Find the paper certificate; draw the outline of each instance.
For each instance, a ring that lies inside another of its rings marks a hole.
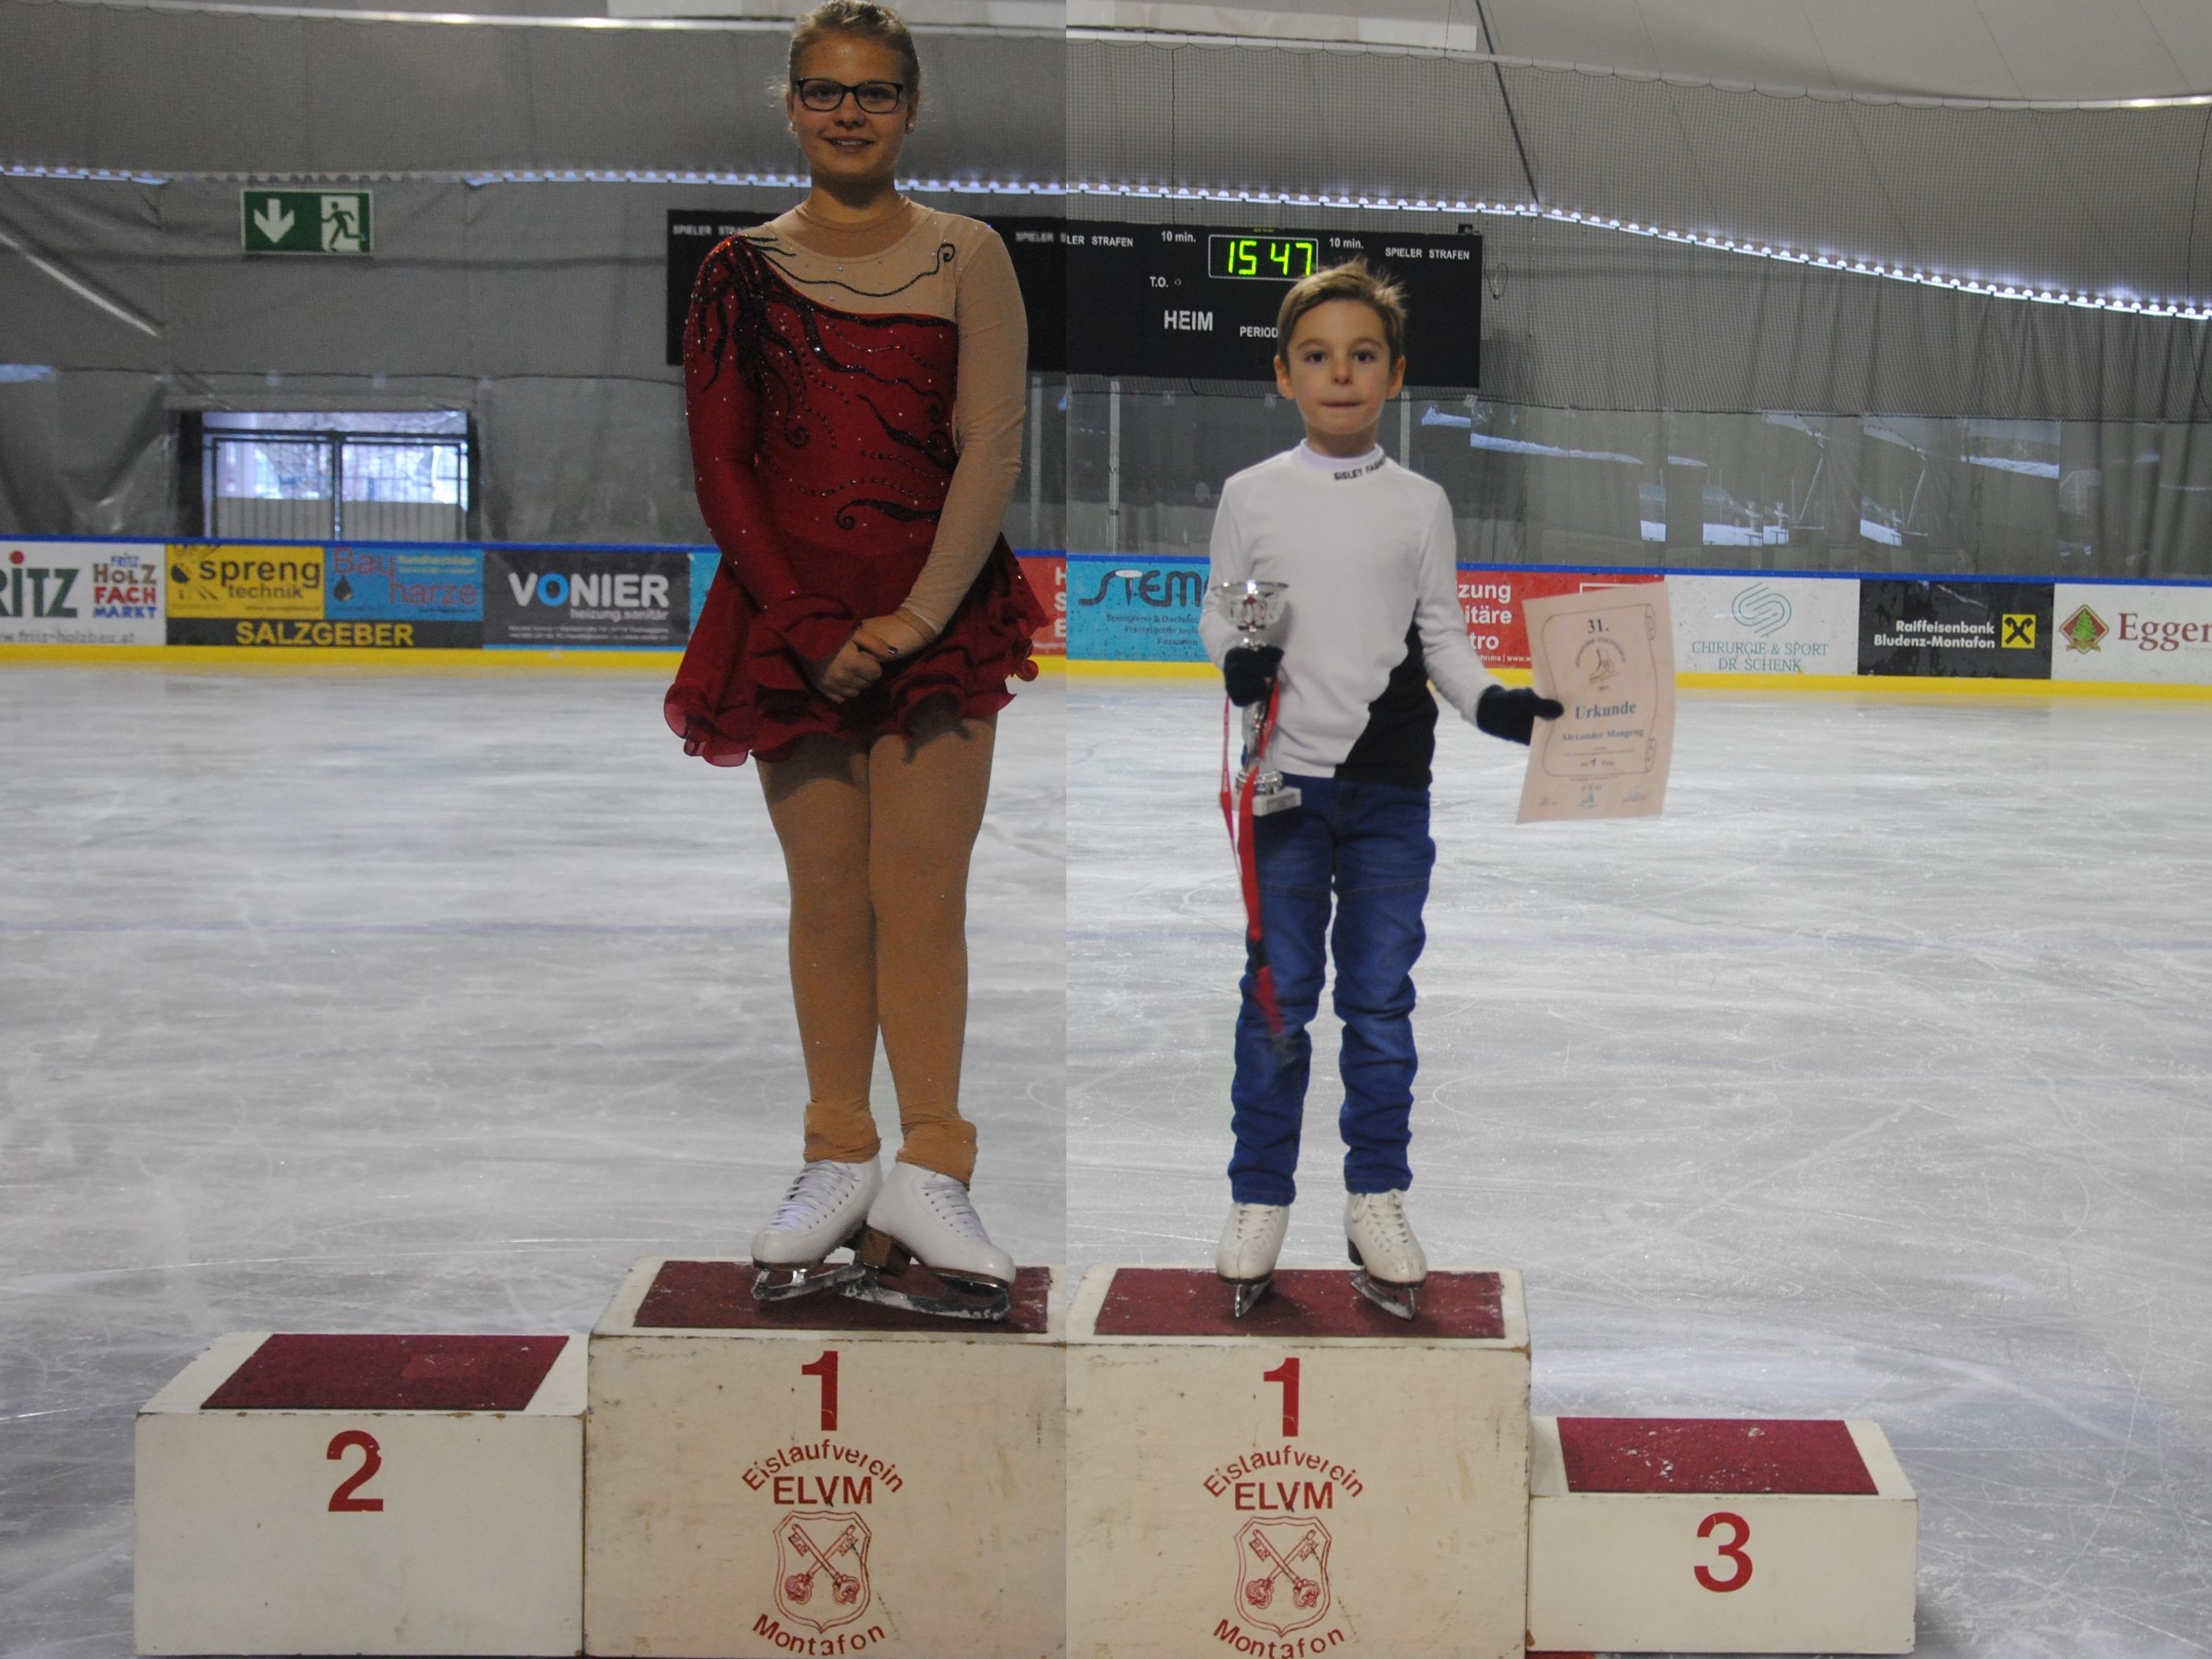
[[[1535,721],[1519,813],[1519,822],[1657,815],[1662,809],[1671,757],[1674,709],[1673,628],[1665,583],[1652,581],[1528,600],[1524,604],[1534,690],[1565,705],[1559,720]]]

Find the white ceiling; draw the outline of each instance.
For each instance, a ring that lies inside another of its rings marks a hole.
[[[2212,91],[2212,0],[1389,0],[1358,6],[1331,0],[1275,0],[1268,8],[1145,3],[1141,0],[1071,0],[1067,17],[1078,25],[1482,49],[1484,15],[1492,28],[1487,48],[1503,54],[1688,76],[1838,90],[2001,99],[2094,100],[2179,95]]]

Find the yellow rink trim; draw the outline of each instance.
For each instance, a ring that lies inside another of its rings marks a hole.
[[[1931,677],[1764,675],[1692,672],[1677,675],[1675,684],[1681,690],[1759,693],[1844,693],[1998,700],[2038,697],[2134,698],[2149,700],[2212,701],[2212,685],[2125,682],[2087,682]],[[1219,672],[1208,663],[1078,660],[1066,664],[1071,679],[1218,679]],[[1508,685],[1527,685],[1531,677],[1528,669],[1501,668],[1492,672]]]
[[[681,651],[542,648],[366,650],[358,648],[131,646],[39,646],[0,644],[0,665],[129,668],[167,672],[283,675],[297,673],[480,678],[544,674],[667,675],[680,661]],[[1747,693],[1836,693],[1954,699],[2102,698],[2197,702],[2212,701],[2212,685],[1933,677],[1757,675],[1689,672],[1676,677],[1679,689]],[[1208,663],[1080,660],[1040,655],[1032,659],[1042,673],[1078,679],[1212,679],[1219,672]],[[1529,684],[1528,670],[1507,668],[1496,671],[1500,680],[1513,686]]]
[[[681,650],[477,648],[366,650],[358,648],[131,646],[27,646],[0,644],[0,665],[131,668],[162,672],[283,674],[307,673],[374,676],[491,677],[544,674],[670,675],[681,660]],[[1045,675],[1060,672],[1064,659],[1041,655],[1031,659]]]

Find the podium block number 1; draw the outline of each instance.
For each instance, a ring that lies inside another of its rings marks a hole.
[[[1698,1528],[1698,1538],[1709,1539],[1722,1527],[1735,1529],[1731,1541],[1714,1545],[1719,1554],[1733,1564],[1732,1575],[1724,1578],[1715,1574],[1710,1567],[1700,1563],[1694,1570],[1697,1581],[1706,1590],[1725,1594],[1742,1589],[1753,1578],[1753,1563],[1743,1547],[1749,1540],[1750,1528],[1745,1519],[1731,1512],[1719,1511],[1708,1515]]]
[[[1285,1358],[1279,1367],[1263,1373],[1263,1381],[1279,1384],[1282,1389],[1281,1433],[1285,1437],[1297,1437],[1299,1431],[1301,1361],[1296,1356]]]
[[[814,1361],[799,1367],[800,1375],[817,1377],[819,1381],[820,1404],[819,1425],[823,1431],[835,1431],[839,1425],[838,1380],[839,1358],[837,1351],[827,1350]]]
[[[357,1449],[364,1454],[361,1467],[340,1484],[332,1493],[327,1507],[331,1512],[382,1512],[384,1505],[383,1498],[355,1497],[360,1488],[375,1476],[381,1468],[381,1452],[377,1440],[362,1430],[348,1430],[333,1437],[325,1450],[328,1461],[343,1462],[348,1451]]]

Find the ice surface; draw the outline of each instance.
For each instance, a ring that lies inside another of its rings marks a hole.
[[[638,1255],[738,1253],[799,1164],[803,1081],[784,966],[784,880],[753,769],[726,772],[685,757],[659,717],[660,682],[635,679],[304,679],[11,669],[0,680],[0,1654],[98,1659],[131,1653],[131,1414],[215,1334],[240,1328],[586,1331]],[[982,1139],[975,1199],[995,1236],[1025,1263],[1063,1260],[1063,694],[1054,679],[1030,685],[1003,717],[994,794],[970,890],[974,1000],[964,1096]],[[896,1133],[888,1076],[879,1073],[879,1117]]]
[[[1922,1497],[1921,1654],[1944,1659],[2155,1659],[2212,1653],[2212,707],[2172,703],[1685,697],[1668,816],[1642,823],[1514,827],[1519,755],[1446,718],[1437,804],[1440,860],[1423,968],[1413,1215],[1438,1265],[1513,1264],[1528,1273],[1540,1411],[1870,1415],[1884,1423]],[[738,1250],[793,1166],[801,1083],[782,965],[782,879],[753,777],[685,761],[659,722],[657,684],[633,679],[311,679],[9,670],[0,687],[0,1655],[112,1659],[130,1652],[131,1413],[215,1333],[235,1328],[584,1330],[635,1255]],[[966,1097],[984,1133],[978,1205],[1020,1259],[1206,1263],[1226,1197],[1226,1073],[1241,921],[1212,793],[1220,708],[1195,682],[1041,681],[1009,711],[972,902],[975,995]],[[1324,1013],[1291,1263],[1339,1265],[1332,1033]]]
[[[1539,1412],[1870,1416],[1884,1423],[1922,1499],[1920,1654],[1945,1659],[2154,1659],[2212,1651],[2212,707],[2154,702],[1684,697],[1666,817],[1649,822],[1515,826],[1522,754],[1444,716],[1434,809],[1439,852],[1420,988],[1412,1216],[1436,1266],[1516,1265],[1527,1274]],[[1077,1260],[1205,1263],[1227,1202],[1227,1077],[1243,920],[1213,792],[1221,739],[1218,691],[1197,683],[1077,682],[1069,700],[1070,1249]],[[1334,1026],[1323,1012],[1288,1263],[1342,1263]]]

